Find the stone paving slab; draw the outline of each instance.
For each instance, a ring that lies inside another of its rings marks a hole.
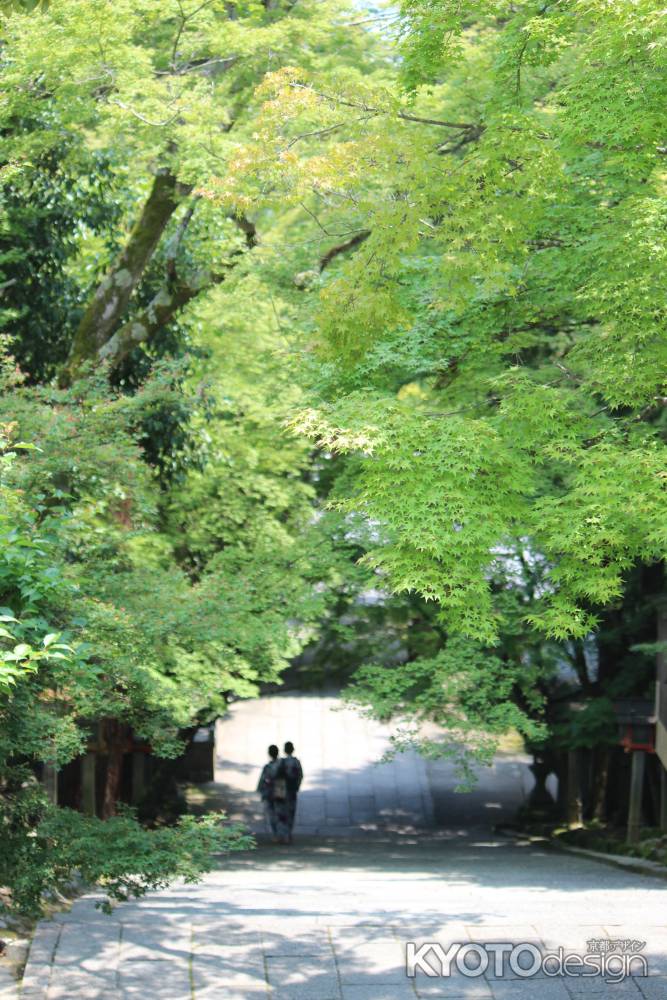
[[[641,997],[639,985],[632,978],[623,981],[607,983],[603,980],[599,981],[592,980],[588,983],[578,983],[574,981],[568,981],[566,985],[570,996],[575,999],[586,997],[597,998],[606,997],[630,998],[637,1000]]]
[[[495,1000],[525,1000],[526,994],[526,982],[496,980],[492,985],[492,995]],[[533,987],[541,1000],[569,1000],[570,995],[564,983],[560,980],[546,980],[540,978],[538,988]]]
[[[206,988],[220,987],[238,989],[247,988],[254,990],[266,988],[266,975],[265,964],[263,959],[250,961],[224,958],[202,959],[196,955],[192,965],[192,979],[195,995]]]
[[[8,968],[0,967],[0,1000],[17,1000],[18,996],[18,986],[11,972]]]
[[[343,1000],[415,1000],[416,994],[412,986],[408,984],[374,985],[361,985],[343,986],[342,995]]]
[[[71,1000],[75,998],[85,1000],[103,1000],[107,997],[116,993],[117,986],[116,977],[112,974],[105,974],[99,971],[95,973],[93,978],[84,971],[68,970],[58,972],[57,976],[53,977],[47,993],[48,1000]]]
[[[493,1000],[493,994],[490,986],[486,981],[470,980],[456,980],[452,982],[445,980],[430,982],[420,979],[416,984],[416,993],[419,998],[447,998],[447,1000]],[[530,992],[526,993],[525,1000],[535,997],[536,990],[533,983]]]
[[[637,981],[637,983],[640,995],[647,1000],[663,1000],[667,995],[667,978],[654,979],[653,977],[651,977]]]
[[[39,1000],[131,1000],[213,1000],[268,998],[272,1000],[372,1000],[437,997],[453,1000],[625,1000],[667,1000],[667,977],[654,975],[613,984],[596,977],[586,981],[561,978],[494,977],[492,968],[475,980],[463,976],[406,978],[404,964],[406,941],[438,941],[446,948],[454,942],[534,941],[556,943],[560,929],[572,945],[582,947],[591,937],[647,940],[649,965],[667,954],[667,900],[663,882],[585,861],[524,848],[505,842],[470,838],[464,842],[449,839],[407,846],[397,843],[381,862],[374,844],[358,843],[335,863],[335,845],[324,853],[316,846],[299,848],[299,870],[292,869],[290,856],[262,846],[257,853],[261,868],[245,868],[243,858],[228,860],[199,886],[176,887],[119,907],[106,927],[95,919],[89,935],[86,909],[77,923],[77,902],[65,923],[43,924],[29,965],[41,975]],[[96,948],[100,956],[119,954],[116,970],[94,961]],[[74,969],[75,941],[80,941],[83,963]],[[204,919],[191,919],[200,893]],[[623,916],[623,925],[603,923],[611,913]],[[178,906],[188,906],[179,937]],[[55,947],[52,964],[43,961]],[[648,914],[653,926],[644,926]]]
[[[263,987],[256,989],[252,989],[245,987],[237,989],[229,987],[223,987],[216,985],[206,987],[203,989],[198,989],[196,995],[198,1000],[270,1000],[270,994],[267,987]]]

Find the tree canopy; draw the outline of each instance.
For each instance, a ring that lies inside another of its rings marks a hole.
[[[433,6],[407,5],[402,11],[402,88],[347,88],[332,77],[283,68],[268,81],[261,136],[246,149],[258,198],[269,174],[269,197],[307,198],[323,224],[338,220],[369,235],[320,292],[318,328],[323,350],[339,362],[321,387],[322,403],[305,411],[298,426],[325,446],[368,454],[349,501],[389,525],[389,537],[375,557],[398,585],[437,600],[453,625],[476,638],[493,638],[498,611],[490,595],[489,573],[498,548],[522,538],[545,560],[543,594],[532,612],[535,623],[554,636],[583,635],[595,624],[595,608],[621,595],[623,574],[637,559],[651,561],[664,553],[664,423],[665,357],[662,276],[663,158],[660,113],[660,19],[653,4],[476,4],[469,8],[444,3]],[[323,127],[315,139],[307,135],[316,121]]]
[[[514,727],[535,747],[560,739],[587,746],[609,743],[611,698],[650,691],[665,547],[665,163],[662,11],[651,2],[410,2],[367,15],[336,0],[287,2],[51,0],[1,5],[2,133],[0,265],[2,364],[0,759],[0,821],[12,836],[0,873],[18,907],[38,909],[44,890],[62,884],[76,867],[98,878],[90,849],[100,822],[116,824],[117,838],[105,832],[111,895],[143,890],[178,874],[196,877],[211,847],[246,843],[213,817],[151,832],[139,827],[121,802],[121,764],[131,735],[166,757],[178,755],[191,729],[222,714],[229,698],[257,694],[303,652],[306,665],[340,660],[347,675],[359,666],[349,697],[379,715],[448,725],[455,753],[472,742],[487,761],[499,734]],[[94,742],[108,761],[99,819],[55,807],[35,779],[87,753]],[[576,723],[553,716],[550,700],[568,671],[593,708]],[[128,879],[152,842],[161,862]],[[28,880],[17,876],[29,851],[37,851]]]

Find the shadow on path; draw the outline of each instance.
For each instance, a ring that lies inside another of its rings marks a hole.
[[[388,743],[388,730],[337,708],[335,697],[290,695],[237,704],[218,726],[216,782],[197,788],[200,808],[223,807],[258,830],[258,849],[218,858],[216,868],[199,885],[180,884],[116,908],[109,918],[94,909],[94,893],[77,901],[70,912],[39,924],[29,959],[22,997],[28,1000],[418,1000],[429,997],[469,1000],[619,1000],[667,1000],[667,898],[663,881],[530,845],[522,846],[492,834],[492,824],[509,819],[531,786],[525,758],[504,756],[482,773],[475,792],[455,795],[453,769],[445,762],[426,763],[411,753],[376,767]],[[590,939],[606,942],[627,938],[645,941],[651,976],[609,985],[603,979],[523,978],[511,969],[499,978],[491,968],[472,978],[457,972],[451,977],[405,976],[406,941],[437,941],[447,948],[453,943],[532,942],[542,953],[560,947],[583,954]],[[294,844],[289,847],[266,843],[255,786],[267,744],[292,739],[306,771]]]

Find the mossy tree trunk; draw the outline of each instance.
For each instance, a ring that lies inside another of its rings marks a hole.
[[[150,193],[122,251],[97,288],[83,315],[73,341],[68,360],[61,377],[61,384],[69,384],[84,362],[104,360],[107,346],[124,318],[132,295],[142,278],[178,205],[191,189],[179,183],[173,173],[164,168],[155,175]]]
[[[228,262],[217,271],[202,270],[185,280],[178,273],[176,259],[181,243],[194,212],[198,198],[194,198],[181,220],[167,251],[164,283],[144,310],[128,318],[132,295],[142,279],[178,206],[191,192],[191,187],[181,184],[171,172],[164,170],[155,175],[150,193],[121,253],[98,286],[82,318],[74,338],[68,359],[58,379],[63,387],[69,385],[87,361],[95,364],[106,362],[113,369],[139,344],[148,341],[173,320],[177,313],[202,292],[223,281],[245,251],[253,249],[257,244],[257,232],[253,222],[240,214],[229,218],[244,235],[245,247],[231,250]]]

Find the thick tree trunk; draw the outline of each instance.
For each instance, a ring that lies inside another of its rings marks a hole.
[[[102,359],[105,346],[123,319],[133,292],[141,280],[168,223],[182,198],[191,190],[180,184],[170,171],[162,170],[156,174],[149,196],[123,250],[97,289],[80,322],[61,381],[66,385],[85,361]]]
[[[121,787],[123,758],[128,734],[128,728],[117,720],[113,719],[107,719],[104,727],[107,746],[107,768],[102,806],[102,818],[107,819],[115,815],[117,810]]]
[[[229,261],[217,273],[204,271],[187,281],[181,279],[177,271],[176,259],[181,242],[195,210],[196,197],[183,217],[167,252],[165,283],[144,311],[123,323],[133,292],[140,282],[178,205],[191,191],[191,187],[179,183],[170,171],[161,171],[156,174],[150,194],[122,252],[97,289],[83,316],[75,336],[67,363],[60,375],[60,386],[68,386],[84,362],[107,362],[113,369],[139,344],[148,341],[162,328],[172,321],[178,312],[204,290],[222,281],[244,253],[258,245],[255,224],[240,213],[229,219],[241,230],[245,239],[245,248],[232,250]]]
[[[97,754],[88,751],[81,759],[81,805],[83,813],[90,816],[95,816],[97,812],[96,797],[96,772]]]
[[[146,768],[147,758],[144,752],[140,751],[132,753],[132,803],[136,805],[140,800],[145,790],[146,782]]]
[[[203,291],[225,280],[227,274],[238,262],[245,250],[235,249],[230,254],[230,260],[217,272],[203,271],[187,282],[177,277],[176,254],[193,213],[196,201],[182,220],[167,259],[167,281],[143,312],[119,327],[97,352],[98,359],[107,361],[114,368],[139,344],[150,340],[162,328],[168,325],[183,308]],[[244,235],[247,250],[252,250],[257,244],[256,225],[243,215],[236,215],[230,219]]]
[[[641,832],[643,791],[646,755],[645,751],[634,750],[632,754],[632,759],[627,834],[627,843],[631,844],[639,842]]]
[[[658,597],[657,608],[657,640],[659,644],[656,660],[656,752],[663,769],[667,769],[667,647],[667,597],[663,594]],[[665,805],[665,813],[667,819],[667,804]]]
[[[49,800],[52,804],[57,805],[58,799],[58,771],[54,764],[50,763],[44,763],[43,767],[42,782],[44,789]]]

